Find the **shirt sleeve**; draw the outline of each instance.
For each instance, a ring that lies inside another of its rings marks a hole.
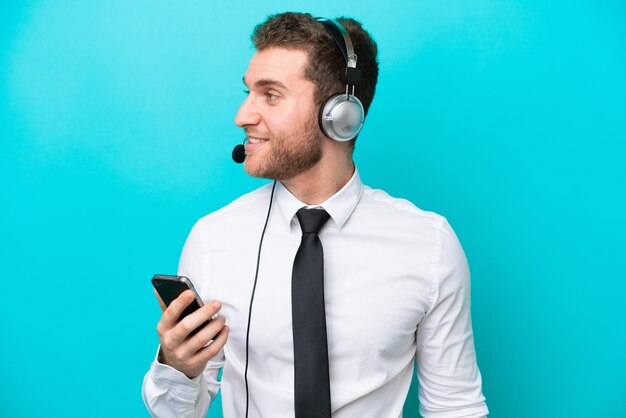
[[[209,361],[203,373],[195,378],[190,379],[183,373],[167,365],[160,363],[158,359],[159,348],[157,355],[143,381],[142,394],[144,402],[152,417],[158,418],[181,417],[191,417],[198,418],[206,416],[210,404],[215,398],[220,387],[218,379],[218,374],[224,363],[224,355],[223,350],[215,357]],[[191,279],[200,295],[202,295],[202,288],[205,277],[202,251],[206,248],[202,241],[203,236],[200,223],[196,223],[186,241],[180,258],[178,273]]]
[[[210,363],[201,375],[191,379],[179,371],[167,365],[160,363],[156,358],[144,378],[142,395],[146,406],[152,417],[158,418],[175,417],[189,417],[198,418],[206,416],[210,403],[215,397],[219,388],[219,384],[210,386],[208,382],[219,372],[219,367],[215,370]]]
[[[420,412],[424,418],[473,418],[486,416],[488,411],[482,391],[482,381],[476,360],[470,311],[470,278],[468,264],[462,248],[455,234],[445,219],[443,219],[437,244],[431,307],[419,324],[417,330],[417,350],[416,355],[419,390]]]

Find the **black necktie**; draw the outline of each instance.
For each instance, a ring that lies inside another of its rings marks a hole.
[[[294,261],[292,277],[292,310],[295,384],[294,389],[296,418],[331,418],[329,372],[324,293],[323,258],[323,249],[318,233],[330,216],[325,210],[302,208],[297,213],[302,231],[302,239]]]

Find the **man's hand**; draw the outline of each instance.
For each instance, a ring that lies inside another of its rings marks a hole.
[[[155,291],[163,313],[157,327],[161,345],[161,363],[171,366],[183,373],[189,378],[194,378],[202,373],[208,361],[220,352],[227,340],[229,329],[225,324],[224,316],[219,315],[211,320],[211,318],[219,312],[221,305],[219,301],[212,301],[178,322],[180,315],[184,310],[194,299],[194,293],[190,290],[186,290],[167,307]],[[207,321],[211,321],[194,335],[188,335]]]

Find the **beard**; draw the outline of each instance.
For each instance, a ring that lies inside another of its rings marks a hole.
[[[269,138],[269,154],[261,161],[254,162],[255,156],[245,159],[244,168],[250,176],[279,180],[289,179],[310,169],[322,159],[322,149],[317,122],[314,118],[308,121],[300,130],[287,134],[273,136]]]

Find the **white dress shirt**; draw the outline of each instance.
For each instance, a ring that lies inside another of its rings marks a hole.
[[[347,185],[321,205],[332,216],[319,233],[324,251],[324,274],[332,413],[334,418],[401,418],[416,360],[419,383],[420,412],[425,417],[482,417],[488,413],[481,387],[481,377],[476,361],[470,313],[470,280],[466,258],[458,240],[445,218],[417,208],[406,200],[393,198],[384,192],[364,186],[356,172]],[[144,380],[142,397],[154,417],[192,416],[202,418],[221,387],[223,415],[227,418],[244,418],[246,401],[244,379],[247,319],[260,238],[267,213],[272,185],[268,184],[236,200],[227,206],[200,219],[192,229],[182,252],[178,274],[190,277],[204,302],[216,299],[222,302],[221,311],[231,329],[228,341],[221,353],[208,364],[203,374],[193,379],[155,360]],[[248,384],[250,396],[249,417],[280,418],[294,417],[294,383],[291,296],[292,264],[302,236],[295,211],[305,206],[278,182],[263,245],[250,327]],[[223,366],[222,382],[216,378]]]

